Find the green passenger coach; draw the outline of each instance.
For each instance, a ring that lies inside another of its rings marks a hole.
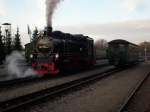
[[[136,45],[125,40],[117,39],[118,40],[113,40],[108,43],[107,56],[110,64],[112,65],[119,66],[123,66],[127,65],[136,64],[139,60],[139,47]]]

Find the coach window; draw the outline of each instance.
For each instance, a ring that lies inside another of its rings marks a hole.
[[[121,51],[125,51],[125,45],[124,44],[120,44],[119,47]]]

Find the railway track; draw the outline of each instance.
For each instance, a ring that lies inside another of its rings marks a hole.
[[[127,96],[127,98],[125,100],[123,104],[121,104],[120,109],[119,107],[118,112],[126,112],[126,107],[127,105],[131,100],[135,94],[140,88],[143,84],[150,74],[150,73],[147,74],[143,76],[143,77],[137,84],[130,92],[129,96]]]
[[[36,82],[34,83],[41,81],[52,79],[54,77],[49,78],[51,77],[24,77],[26,78],[22,78],[12,79],[0,81],[0,88],[5,88],[14,86],[18,86],[19,84],[19,86],[23,84],[23,85],[26,84]],[[86,71],[89,71],[94,70],[98,68],[103,67],[109,66],[108,63],[105,63],[100,65],[98,64],[93,68]],[[62,74],[64,75],[59,75],[57,78],[65,76],[67,76],[67,74]],[[87,72],[85,71],[81,71],[80,73]],[[72,75],[76,74],[77,73],[72,73]]]
[[[36,82],[34,83],[44,80],[46,80],[46,77],[27,77],[25,78],[20,78],[8,80],[0,81],[0,88],[6,88],[15,86],[19,86],[23,84],[31,83]]]
[[[52,98],[58,95],[75,88],[81,86],[82,86],[91,82],[98,80],[100,80],[100,79],[110,75],[117,72],[122,71],[122,69],[118,69],[114,68],[115,69],[109,70],[104,72],[91,75],[90,76],[79,79],[72,81],[59,85],[46,89],[33,93],[23,96],[12,99],[7,101],[1,102],[0,103],[0,108],[1,112],[9,112],[16,111],[18,109],[27,105],[29,105],[48,97],[52,97]]]

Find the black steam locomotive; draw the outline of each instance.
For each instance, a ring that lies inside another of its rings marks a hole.
[[[31,64],[36,73],[39,74],[43,75],[44,74],[48,74],[55,75],[64,70],[68,70],[77,69],[87,68],[95,64],[94,47],[94,43],[93,39],[87,36],[81,35],[75,35],[59,32],[61,31],[53,31],[52,33],[52,29],[51,27],[47,27],[44,31],[40,32],[37,36],[32,42],[25,45],[25,54],[26,58]]]

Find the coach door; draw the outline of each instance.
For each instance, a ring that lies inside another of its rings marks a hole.
[[[93,58],[94,60],[94,49],[93,40],[88,40],[88,59],[92,60]]]

